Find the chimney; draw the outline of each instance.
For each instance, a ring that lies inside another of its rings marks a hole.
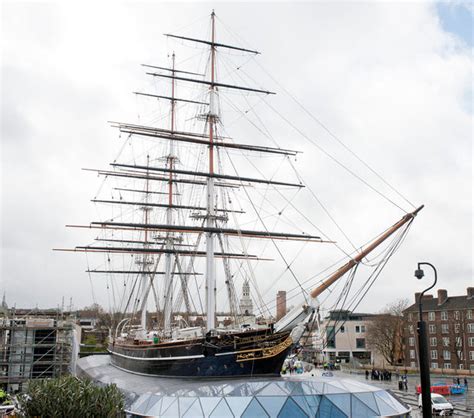
[[[445,303],[447,300],[448,299],[447,290],[443,289],[439,289],[438,292],[438,306],[439,306]]]
[[[279,320],[286,315],[286,291],[278,291],[276,301],[276,318],[277,322]]]
[[[421,294],[421,292],[416,292],[415,295],[415,303],[419,303],[419,298]],[[423,296],[423,300],[432,299],[433,297],[434,296],[430,294],[426,294],[424,295]]]
[[[468,287],[467,290],[467,298],[470,299],[474,299],[474,287]]]

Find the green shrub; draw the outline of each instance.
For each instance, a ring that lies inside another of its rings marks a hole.
[[[70,418],[89,417],[124,417],[124,400],[123,396],[116,386],[112,384],[102,387],[96,386],[92,381],[79,379],[72,376],[66,376],[56,379],[34,380],[29,381],[27,393],[18,396],[19,407],[24,417],[66,417]]]

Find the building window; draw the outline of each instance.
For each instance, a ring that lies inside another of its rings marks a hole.
[[[471,323],[467,324],[467,332],[470,333],[474,333],[474,323]]]
[[[432,334],[436,333],[436,325],[430,324],[429,327],[429,333]]]
[[[435,369],[438,368],[438,363],[434,362],[431,363],[431,368]]]
[[[455,311],[454,314],[454,316],[455,320],[459,320],[460,316],[460,312],[459,311]]]
[[[459,370],[463,370],[464,368],[463,364],[459,364],[458,367]]]
[[[366,329],[365,330],[365,325],[357,325],[355,328],[355,332],[358,333],[365,333]]]
[[[449,347],[450,341],[449,337],[444,337],[442,338],[443,344],[443,346],[447,347],[448,345]]]
[[[415,359],[415,352],[414,350],[410,350],[410,359]],[[474,353],[474,352],[470,352],[473,353]]]
[[[462,361],[463,359],[464,361],[463,355],[463,351],[461,350],[457,350],[457,355],[458,359]]]
[[[428,320],[431,321],[435,321],[435,312],[428,312]]]
[[[460,331],[460,324],[458,323],[456,324],[455,325],[455,333],[459,333]]]
[[[470,366],[470,370],[473,371],[474,371],[474,364],[471,364]]]
[[[411,362],[410,365],[411,368],[416,368],[416,362]]]
[[[470,361],[474,361],[474,351],[470,351],[469,354],[469,359]]]
[[[414,337],[409,337],[409,346],[414,346]]]
[[[470,347],[474,347],[474,337],[469,337],[468,340],[468,344]]]
[[[451,363],[444,363],[443,368],[446,369],[451,369]]]
[[[466,318],[469,319],[473,319],[473,317],[472,310],[467,310],[466,314]]]
[[[326,334],[327,348],[336,348],[335,335],[335,327],[333,326],[328,326],[326,330]]]
[[[436,359],[438,358],[438,354],[437,350],[431,350],[431,359]]]
[[[412,313],[409,313],[408,316],[408,320],[411,322],[413,319],[413,317]]]
[[[414,329],[413,325],[409,325],[408,329],[409,327],[409,332],[410,334],[414,334]]]
[[[462,347],[462,338],[460,337],[455,337],[455,346],[458,347]]]
[[[448,350],[443,350],[443,358],[446,360],[451,360],[451,352]]]
[[[437,338],[435,337],[431,337],[430,340],[430,345],[432,346],[436,346],[437,344]]]
[[[448,320],[448,312],[446,311],[441,311],[441,320]]]
[[[356,338],[356,348],[361,349],[365,349],[366,346],[365,342],[365,338]]]
[[[441,327],[441,332],[444,334],[449,333],[449,324],[442,324]]]

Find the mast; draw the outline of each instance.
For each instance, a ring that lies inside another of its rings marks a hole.
[[[142,331],[146,331],[146,319],[147,307],[148,285],[148,263],[149,265],[148,255],[145,253],[140,261],[138,262],[142,264],[141,271],[142,271],[141,280],[142,289],[141,300],[141,319],[140,323]],[[141,207],[144,213],[144,223],[148,225],[148,213],[151,208],[146,205],[149,201],[149,182],[147,179],[146,184],[145,205]],[[144,231],[144,248],[149,249],[148,231]],[[149,167],[149,155],[147,155],[147,167]]]
[[[392,235],[404,225],[415,218],[419,211],[423,209],[424,205],[422,205],[414,211],[405,215],[405,216],[389,228],[374,241],[353,258],[341,267],[320,285],[311,291],[310,294],[313,299],[320,295],[325,290],[361,261],[370,253],[388,238]]]
[[[173,234],[170,230],[167,235],[166,242],[166,250],[168,250],[165,256],[165,293],[164,316],[164,328],[165,334],[171,330],[171,322],[173,299],[173,280],[172,271],[173,255],[171,251],[173,248]],[[173,187],[174,153],[174,142],[171,138],[169,146],[169,154],[167,158],[167,163],[169,172],[168,185],[168,206],[166,210],[167,220],[167,224],[171,226],[173,225]],[[175,129],[175,79],[172,79],[171,90],[171,117],[170,126],[171,136],[173,136]],[[173,51],[172,58],[172,69],[171,74],[175,76],[175,54]]]
[[[213,176],[214,172],[214,132],[216,117],[216,91],[214,83],[215,81],[215,28],[215,14],[213,9],[211,16],[211,44],[210,48],[211,60],[211,68],[209,94],[209,103],[210,103],[208,116],[209,132],[209,177],[207,180],[207,219],[206,224],[208,228],[215,228],[216,224],[214,205],[214,180]],[[207,332],[215,328],[216,294],[215,265],[214,253],[215,235],[212,231],[206,234],[206,290]]]

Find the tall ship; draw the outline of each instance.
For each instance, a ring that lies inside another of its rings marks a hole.
[[[294,167],[298,150],[250,140],[233,140],[225,123],[223,108],[230,109],[232,126],[238,125],[248,112],[237,108],[237,95],[242,95],[251,111],[256,100],[269,100],[273,92],[252,85],[231,83],[218,77],[223,72],[241,74],[241,67],[225,68],[227,61],[219,58],[226,53],[254,59],[258,52],[252,49],[219,42],[216,35],[217,17],[212,11],[208,39],[166,33],[168,41],[207,50],[200,71],[188,69],[186,58],[178,62],[174,51],[168,58],[169,65],[142,64],[155,84],[156,90],[135,92],[139,99],[153,101],[161,110],[147,124],[112,122],[123,142],[120,152],[107,169],[90,169],[104,180],[94,200],[104,217],[87,225],[69,225],[92,230],[95,235],[92,243],[75,247],[72,251],[87,253],[89,276],[103,275],[111,292],[113,321],[108,349],[114,366],[133,373],[165,377],[208,378],[255,376],[278,376],[285,358],[299,343],[305,331],[318,315],[319,306],[318,297],[340,279],[350,277],[375,249],[383,249],[382,263],[386,262],[403,238],[421,207],[405,212],[401,218],[365,245],[358,247],[320,280],[304,281],[295,272],[294,260],[301,264],[292,245],[301,247],[334,246],[334,242],[318,233],[302,230],[297,218],[285,217],[284,208],[289,206],[295,214],[301,212],[293,197],[306,186]],[[303,301],[278,318],[272,317],[273,310],[259,290],[259,283],[270,285],[282,276],[270,267],[269,250],[282,261],[285,280],[292,280]],[[250,124],[262,129],[257,115]],[[270,195],[284,204],[272,206]],[[285,221],[272,223],[269,213]],[[242,284],[243,294],[240,301],[237,282]],[[290,169],[280,169],[279,164],[288,164]],[[380,264],[374,267],[378,275]],[[272,135],[263,132],[271,141]]]

